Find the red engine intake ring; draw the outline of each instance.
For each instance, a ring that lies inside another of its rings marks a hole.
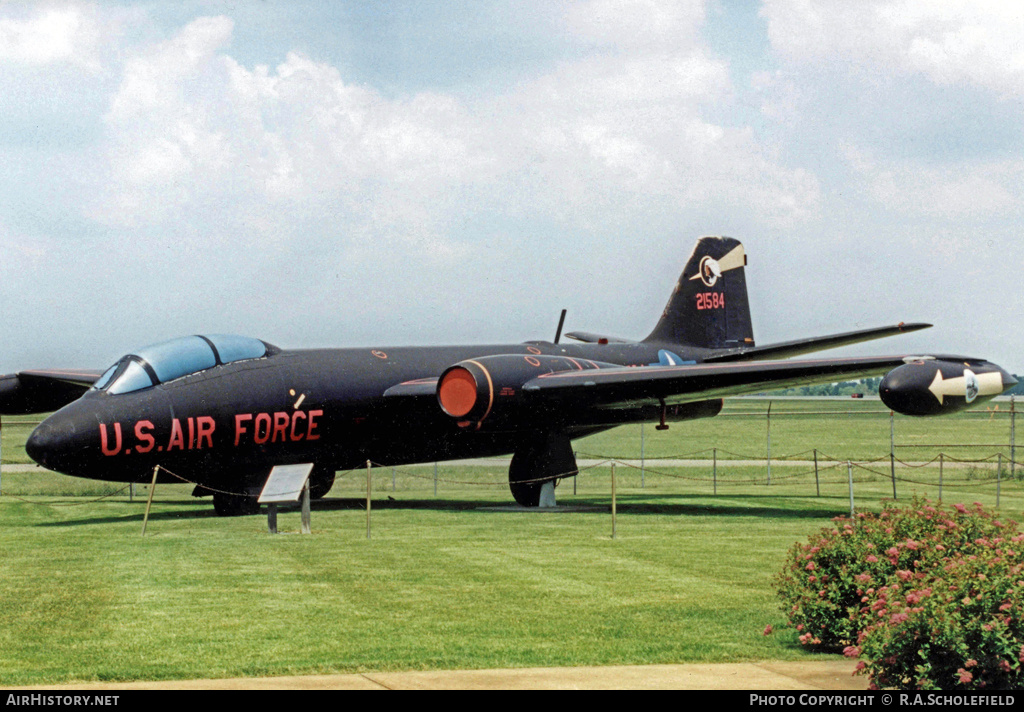
[[[439,384],[437,393],[439,402],[444,412],[450,416],[458,418],[464,417],[472,411],[478,400],[478,385],[476,379],[470,371],[460,366],[450,369],[443,377]]]

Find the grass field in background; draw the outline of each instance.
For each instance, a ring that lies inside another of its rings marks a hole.
[[[770,485],[764,458],[767,402],[741,401],[714,420],[675,424],[666,433],[644,428],[644,457],[665,458],[720,447],[722,463],[713,474],[708,452],[688,466],[646,466],[644,472],[620,462],[616,467],[617,503],[616,538],[612,538],[610,465],[589,467],[557,488],[560,505],[581,505],[582,511],[527,513],[500,509],[510,502],[505,466],[439,466],[436,498],[433,465],[373,470],[372,538],[366,539],[365,470],[342,474],[327,499],[313,506],[311,536],[298,535],[299,514],[288,510],[279,516],[280,536],[267,535],[265,516],[217,518],[208,499],[192,499],[189,485],[158,485],[146,537],[140,536],[147,488],[139,485],[132,502],[121,486],[34,471],[4,473],[0,501],[0,685],[43,684],[79,680],[128,680],[390,670],[627,664],[810,658],[789,630],[763,636],[765,625],[784,625],[771,582],[789,548],[850,508],[846,463],[822,462],[817,481],[802,452],[818,449],[839,458],[883,460],[852,468],[856,509],[875,510],[891,495],[888,415],[822,415],[823,411],[882,410],[878,401],[772,402],[772,456],[798,455],[798,464],[773,463]],[[983,414],[922,421],[896,417],[896,442],[945,443],[944,452],[993,457],[998,450],[963,445],[1010,442],[1006,416]],[[943,499],[948,503],[980,501],[1005,515],[1019,520],[1024,512],[1024,485],[990,459],[974,464],[948,463],[943,471]],[[640,428],[626,427],[575,443],[581,457],[638,459]],[[938,463],[897,469],[898,498],[938,497]],[[4,418],[3,460],[18,459],[18,430]],[[933,454],[925,447],[903,459],[926,462]],[[745,408],[761,411],[759,416],[728,416]]]

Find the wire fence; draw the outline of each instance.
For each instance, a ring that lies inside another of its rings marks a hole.
[[[877,500],[921,495],[940,500],[951,497],[978,499],[1024,512],[1024,462],[1016,442],[1017,410],[1014,398],[990,403],[988,407],[943,418],[923,419],[902,418],[883,408],[878,400],[778,399],[733,399],[715,419],[674,423],[664,432],[647,425],[625,426],[575,442],[578,474],[561,479],[557,490],[560,502],[570,495],[594,499],[607,495],[614,477],[622,494],[736,495],[843,497]],[[381,497],[402,493],[415,496],[508,498],[508,457],[393,467],[373,463],[369,487]],[[37,421],[7,418],[0,429],[0,495],[27,498],[38,496],[109,498],[116,496],[144,497],[148,487],[148,475],[135,484],[104,483],[39,473],[24,454],[23,442]],[[368,487],[364,469],[337,473],[330,497],[354,497]],[[178,478],[191,491],[192,482]]]

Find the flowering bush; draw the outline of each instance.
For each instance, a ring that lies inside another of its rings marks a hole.
[[[809,647],[837,651],[857,643],[864,620],[858,613],[868,599],[893,583],[902,585],[939,566],[952,551],[968,556],[993,539],[1006,539],[1016,535],[1016,523],[1003,524],[978,505],[971,509],[960,504],[948,509],[915,499],[907,508],[888,502],[879,514],[860,514],[854,519],[839,517],[834,520],[835,526],[823,529],[805,544],[797,544],[789,552],[786,565],[775,581],[791,623],[798,631],[801,644]]]
[[[862,606],[854,620],[861,629],[856,644],[845,651],[848,656],[867,658],[858,665],[858,671],[869,675],[873,687],[896,687],[904,689],[1005,689],[1021,687],[1024,680],[1024,536],[981,538],[970,548],[949,555],[928,570],[905,577],[898,576],[862,597]]]

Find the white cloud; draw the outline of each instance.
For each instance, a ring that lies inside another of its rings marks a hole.
[[[788,61],[809,65],[819,63],[885,75],[894,73],[923,75],[937,85],[965,84],[989,90],[1003,97],[1024,98],[1024,4],[998,0],[949,0],[922,2],[917,0],[849,2],[845,0],[764,0],[762,14],[767,20],[769,37],[774,51]]]
[[[635,51],[668,50],[677,53],[680,48],[693,44],[705,16],[705,3],[701,0],[682,0],[667,2],[663,0],[590,0],[571,4],[566,14],[565,21],[568,28],[577,36],[614,47]]]
[[[243,67],[230,56],[233,21],[225,17],[196,19],[165,42],[139,49],[126,60],[122,81],[107,115],[110,185],[93,207],[93,215],[111,226],[199,219],[196,211],[216,200],[231,205],[218,228],[259,229],[280,242],[292,231],[290,213],[310,214],[330,208],[344,223],[345,233],[371,235],[388,242],[420,244],[435,254],[453,250],[460,238],[444,232],[457,211],[472,211],[475,206],[445,200],[452,191],[470,191],[491,206],[503,200],[522,203],[532,214],[560,216],[567,207],[590,214],[643,199],[643,208],[677,212],[697,204],[747,204],[764,218],[783,222],[804,218],[816,210],[817,184],[807,172],[777,166],[748,131],[714,124],[701,117],[704,104],[729,101],[732,92],[727,66],[703,49],[698,35],[703,6],[645,2],[638,5],[600,1],[574,4],[566,25],[583,36],[599,35],[603,49],[517,87],[515,91],[469,107],[448,95],[428,92],[389,100],[370,87],[348,84],[335,67],[292,53],[276,69]],[[627,15],[624,29],[612,21]],[[639,37],[661,38],[643,44]]]
[[[45,65],[54,63],[69,62],[94,70],[98,69],[98,47],[100,31],[95,15],[95,8],[90,6],[73,6],[58,4],[43,9],[36,14],[23,17],[14,16],[0,17],[0,61],[24,63],[31,65]]]
[[[933,217],[952,221],[985,217],[1012,217],[1020,214],[1024,198],[1024,164],[1020,161],[976,161],[945,166],[932,166],[906,161],[882,160],[866,151],[845,145],[842,152],[855,174],[856,183],[876,202],[887,209],[908,217]]]

